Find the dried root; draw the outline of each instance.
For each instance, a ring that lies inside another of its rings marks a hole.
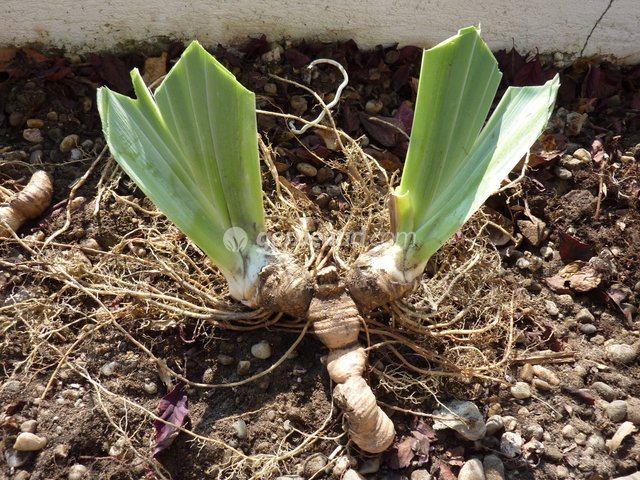
[[[0,237],[5,237],[9,235],[11,231],[17,232],[25,222],[38,217],[47,209],[51,202],[53,193],[53,186],[51,177],[44,171],[35,171],[26,187],[21,191],[10,197],[4,204],[0,204]]]

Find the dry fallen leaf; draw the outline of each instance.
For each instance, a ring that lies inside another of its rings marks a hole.
[[[583,293],[594,289],[599,286],[602,279],[601,274],[589,263],[582,261],[575,261],[565,266],[555,275],[545,280],[548,286],[556,293]]]
[[[147,85],[150,85],[161,77],[167,73],[167,52],[163,52],[160,57],[150,57],[145,60],[144,67],[143,79]]]

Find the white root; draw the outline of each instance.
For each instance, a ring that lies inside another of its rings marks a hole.
[[[49,206],[51,202],[53,194],[53,185],[50,175],[44,171],[36,171],[25,188],[12,196],[4,203],[0,205],[0,238],[9,236],[12,232],[17,232],[26,221],[39,217]]]

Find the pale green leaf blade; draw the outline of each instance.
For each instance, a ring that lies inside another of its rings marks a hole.
[[[162,101],[153,98],[137,71],[131,72],[136,94],[135,100],[103,88],[98,91],[98,107],[103,123],[103,129],[112,154],[127,173],[161,210],[229,276],[244,276],[246,265],[245,250],[233,251],[224,246],[224,234],[232,227],[240,227],[247,233],[249,245],[253,244],[259,232],[264,231],[264,213],[262,205],[254,95],[243,87],[196,42],[190,45],[157,92]]]
[[[252,240],[264,229],[264,213],[262,200],[257,137],[257,126],[254,94],[245,88],[216,60],[198,42],[192,42],[154,95],[168,129],[176,134],[176,139],[182,147],[190,169],[195,178],[203,182],[217,205],[225,204],[230,226],[239,227],[245,230]]]
[[[471,149],[471,152],[455,173],[455,178],[429,207],[428,220],[418,227],[415,236],[415,249],[409,251],[407,261],[411,263],[423,263],[445,243],[482,205],[487,198],[498,189],[501,182],[527,152],[543,130],[552,112],[559,85],[559,78],[557,76],[542,86],[509,88]]]
[[[405,232],[412,231],[428,219],[430,212],[429,206],[440,197],[454,179],[461,163],[467,156],[482,127],[490,108],[501,77],[495,58],[474,27],[469,27],[459,31],[457,35],[424,52],[422,64],[412,133],[401,183],[396,192],[398,231]]]

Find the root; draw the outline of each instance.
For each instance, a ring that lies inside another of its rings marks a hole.
[[[0,238],[10,235],[10,231],[17,232],[26,221],[39,217],[49,206],[51,202],[53,193],[53,187],[52,180],[49,174],[43,171],[35,171],[26,187],[21,191],[8,198],[5,204],[0,204]]]
[[[327,363],[327,368],[332,380],[338,384],[334,390],[334,399],[345,414],[349,438],[361,449],[370,453],[379,453],[385,451],[395,439],[395,431],[393,423],[382,409],[377,405],[376,398],[363,376],[366,362],[366,352],[357,342],[362,321],[354,302],[335,278],[326,279],[319,276],[318,294],[313,300],[309,309],[309,318],[313,323],[315,333],[324,344],[331,349]]]

